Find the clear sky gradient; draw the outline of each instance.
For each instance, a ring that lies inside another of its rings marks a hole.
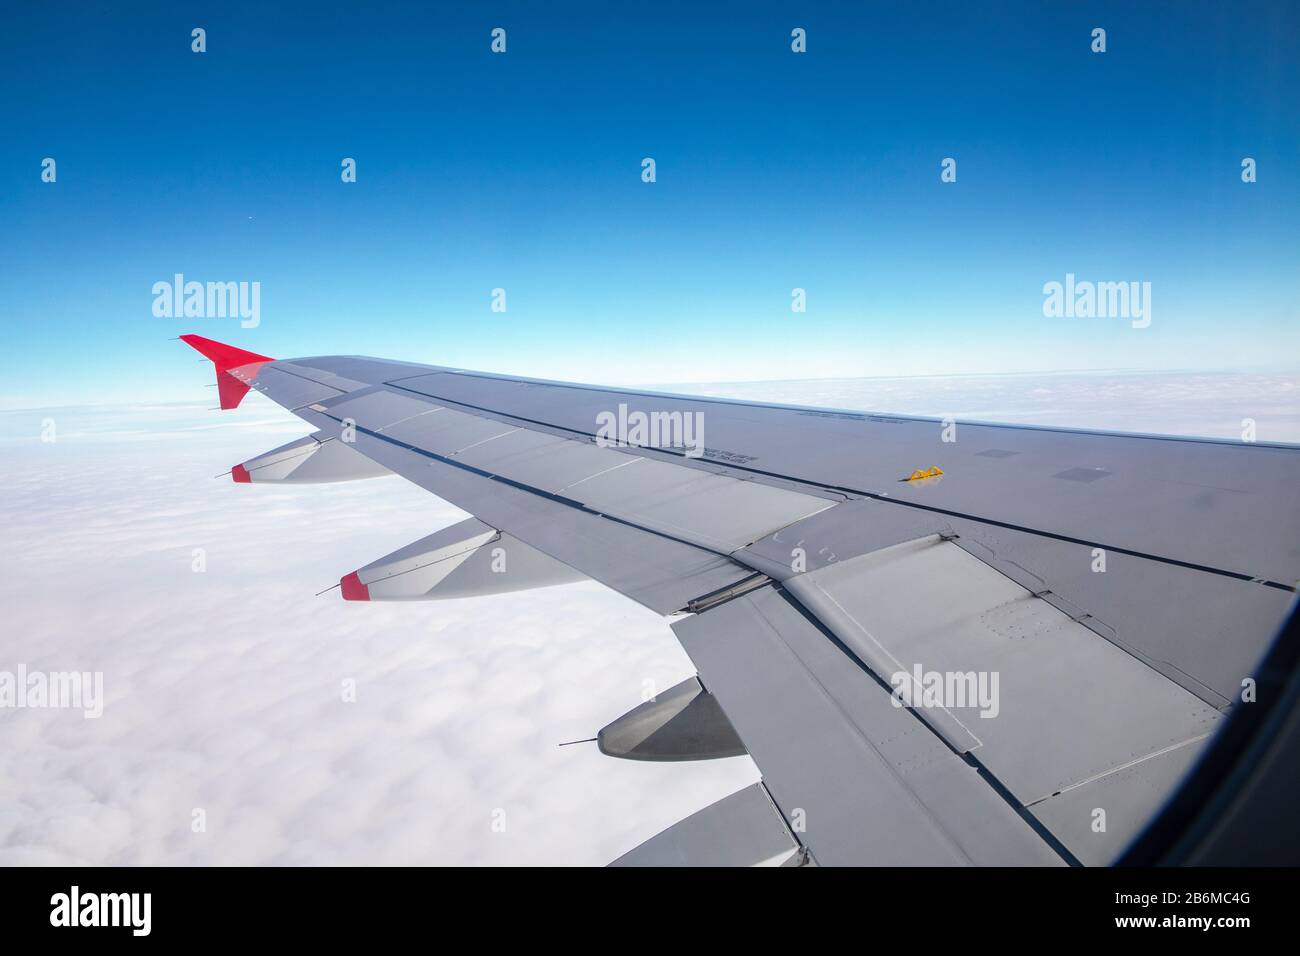
[[[1300,3],[1051,3],[383,4],[22,4],[8,11],[0,42],[0,236],[5,405],[202,398],[208,378],[173,336],[192,331],[276,357],[344,352],[609,384],[1106,368],[1294,368],[1300,345]],[[237,320],[155,318],[151,286],[180,272],[188,279],[261,282],[261,326],[242,330]],[[1042,286],[1070,272],[1082,279],[1152,283],[1152,327],[1134,330],[1125,319],[1044,318]],[[491,28],[507,29],[507,53],[490,52]],[[790,52],[792,28],[807,29],[808,53]],[[207,53],[191,53],[191,28],[207,29]],[[791,288],[807,289],[807,313],[791,313]],[[357,159],[358,182],[340,182],[342,158]],[[940,183],[943,158],[957,159],[957,183]],[[1242,158],[1258,161],[1258,183],[1241,182]],[[1107,29],[1107,53],[1090,51],[1092,28]],[[42,158],[57,159],[57,183],[41,182]],[[657,183],[641,182],[642,158],[657,160]],[[491,312],[491,290],[506,289],[508,312]]]

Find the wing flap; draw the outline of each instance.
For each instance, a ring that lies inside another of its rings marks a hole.
[[[1034,816],[1057,836],[1083,864],[1101,866],[1113,864],[1136,834],[1142,831],[1174,792],[1201,752],[1200,741],[1176,746],[1065,790],[1029,807]]]
[[[898,544],[788,579],[784,585],[877,675],[958,751],[972,753],[1026,809],[1101,778],[1112,777],[1106,788],[1108,797],[1124,808],[1105,821],[1105,830],[1093,830],[1098,806],[1078,807],[1073,799],[1044,808],[1044,815],[1074,837],[1089,834],[1083,845],[1066,843],[1078,855],[1116,854],[1147,820],[1129,809],[1149,783],[1145,773],[1122,771],[1176,750],[1190,761],[1220,720],[1220,712],[951,542],[936,535]],[[1082,815],[1077,820],[1065,817],[1066,804]]]
[[[797,836],[820,865],[968,865],[1061,864],[1062,858],[1016,807],[999,797],[986,779],[907,710],[892,706],[890,691],[824,633],[787,598],[769,586],[673,624],[673,630],[696,665],[703,685],[718,699],[745,746],[761,768],[768,790]]]

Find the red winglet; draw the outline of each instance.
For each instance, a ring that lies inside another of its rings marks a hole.
[[[342,578],[340,582],[343,599],[349,601],[370,601],[368,586],[361,582],[357,572],[352,572]]]
[[[214,363],[216,374],[220,407],[225,410],[237,407],[250,388],[250,384],[262,366],[275,360],[269,357],[247,351],[194,334],[180,335],[181,340],[202,354]],[[240,378],[231,374],[232,369],[240,369]]]

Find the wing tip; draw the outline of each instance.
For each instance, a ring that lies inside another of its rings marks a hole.
[[[276,360],[271,358],[195,334],[190,333],[177,337],[214,364],[218,388],[220,409],[225,410],[236,408],[250,389],[249,383],[261,366]],[[241,380],[230,374],[230,369],[256,366],[250,375]]]
[[[368,587],[360,581],[358,572],[354,571],[340,579],[341,594],[345,601],[370,601]]]

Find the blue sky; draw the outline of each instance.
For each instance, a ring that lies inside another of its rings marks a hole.
[[[1007,4],[372,4],[25,5],[9,12],[0,44],[0,98],[6,122],[0,150],[0,305],[5,331],[4,404],[205,399],[207,377],[173,336],[192,331],[276,357],[346,352],[611,384],[1104,368],[1243,368],[1293,366],[1300,347],[1300,121],[1300,5],[1063,3]],[[1152,282],[1152,324],[1043,317],[1041,286],[1070,272],[1088,280]],[[261,282],[261,323],[154,317],[152,285],[180,271],[189,279]],[[808,53],[791,53],[790,30],[807,29]],[[507,29],[507,53],[490,53],[490,30]],[[357,159],[358,182],[340,182],[341,158]],[[942,158],[957,159],[957,183],[940,183]],[[791,313],[791,288],[807,289],[807,313]],[[1241,159],[1258,161],[1258,183],[1241,183]],[[191,53],[190,30],[206,28],[208,52]],[[1090,52],[1091,29],[1107,29],[1107,53]],[[41,183],[42,158],[57,159],[57,183]],[[641,159],[656,158],[657,183],[641,182]],[[492,288],[507,290],[507,313],[490,311]]]

